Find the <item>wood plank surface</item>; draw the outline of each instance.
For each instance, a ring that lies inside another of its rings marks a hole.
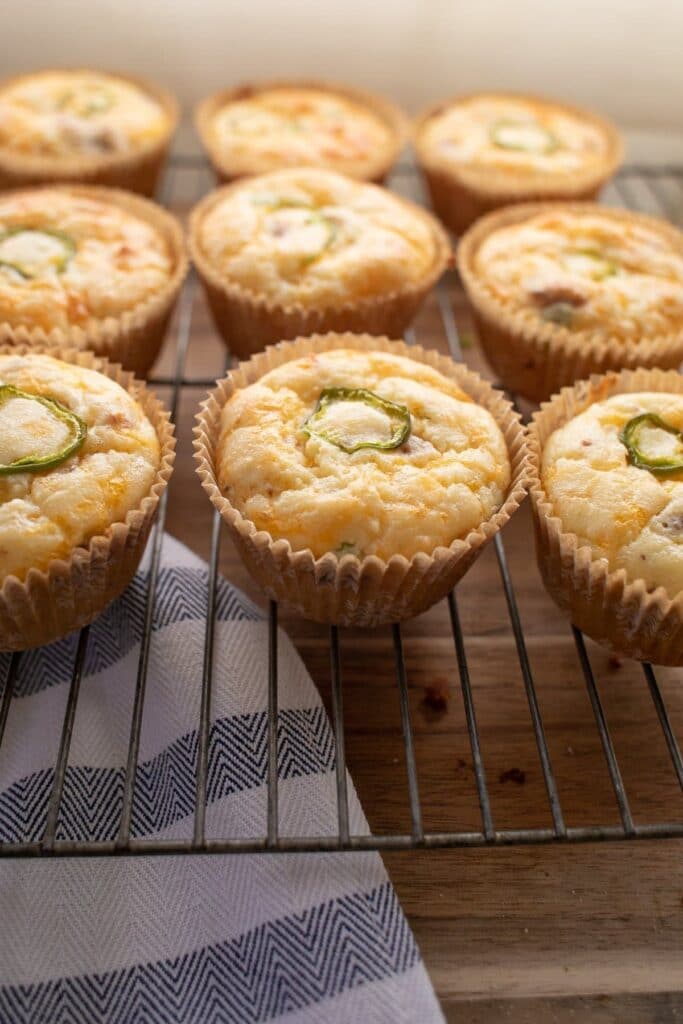
[[[671,1022],[683,1020],[683,842],[664,840],[613,843],[391,853],[384,858],[449,1020],[472,1024],[488,1021],[616,1021]],[[495,552],[490,546],[457,589],[495,825],[500,828],[550,827],[552,823]],[[534,559],[529,509],[525,506],[504,529],[504,541],[567,825],[618,825],[618,811],[568,622],[543,592]],[[428,830],[479,829],[481,824],[469,743],[446,601],[406,625],[403,633],[424,825]],[[410,818],[390,629],[345,631],[341,635],[348,765],[373,831],[410,831]],[[683,800],[640,666],[619,661],[589,642],[588,648],[636,822],[683,821]],[[203,392],[184,388],[178,412],[179,456],[171,486],[167,529],[203,557],[208,557],[212,511],[195,475],[191,454],[192,417]],[[329,706],[328,629],[285,616],[282,621]],[[202,296],[197,292],[186,375],[220,375],[226,356],[212,329]],[[683,734],[683,691],[680,671],[660,670],[657,675],[677,734]],[[432,296],[416,324],[418,341],[448,351],[436,301]],[[256,600],[264,603],[223,533],[220,566],[223,573]],[[467,363],[485,371],[460,293],[453,287],[449,297],[467,344],[464,354]],[[154,373],[172,371],[174,346],[171,339]],[[440,711],[427,698],[427,689],[436,687],[446,698]]]

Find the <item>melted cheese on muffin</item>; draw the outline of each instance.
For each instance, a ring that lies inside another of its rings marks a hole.
[[[271,173],[230,188],[202,219],[198,243],[215,269],[224,277],[251,292],[283,305],[298,303],[307,306],[338,306],[351,299],[387,293],[421,281],[432,270],[439,251],[438,225],[418,209],[379,187],[360,183],[328,171],[301,169]]]
[[[683,235],[677,240],[670,228],[658,230],[656,222],[645,223],[606,214],[556,210],[537,214],[523,221],[489,233],[475,255],[475,269],[493,297],[511,311],[524,312],[575,331],[599,331],[622,340],[672,333],[683,328]]]
[[[27,155],[69,158],[81,156],[100,156],[126,152],[157,142],[168,130],[168,115],[156,99],[131,82],[98,72],[65,70],[36,73],[13,80],[0,89],[0,149]]]
[[[350,98],[314,88],[288,87],[272,87],[243,98],[231,100],[215,113],[212,124],[212,136],[225,158],[244,168],[243,173],[261,173],[284,167],[307,165],[332,167],[352,173],[355,167],[366,162],[392,142],[391,130],[378,114]]]
[[[511,477],[506,443],[492,415],[459,389],[456,383],[429,366],[392,354],[341,349],[300,358],[273,369],[253,384],[234,393],[222,410],[218,451],[218,481],[225,494],[243,516],[276,539],[287,539],[295,551],[310,548],[316,558],[330,552],[388,559],[396,553],[408,557],[449,545],[489,519],[502,504]],[[365,446],[350,454],[331,439],[342,433],[348,442],[370,437],[386,445],[393,429],[381,400],[405,407],[410,413],[411,433],[402,446],[388,450]],[[337,402],[315,430],[303,425],[314,412],[324,388],[364,388],[380,400]]]
[[[630,419],[644,413],[654,413],[679,430],[683,429],[683,395],[660,393],[618,394],[593,405],[553,433],[545,445],[542,462],[542,482],[548,498],[565,531],[576,534],[581,544],[589,545],[595,558],[606,558],[610,570],[624,569],[630,579],[642,578],[650,588],[663,586],[671,597],[683,589],[683,472],[662,477],[630,463],[626,446],[618,437]],[[647,431],[648,454],[670,456],[677,441],[664,431]]]
[[[53,558],[67,558],[72,550],[105,531],[139,505],[152,486],[159,463],[160,449],[157,434],[138,403],[116,382],[93,370],[73,365],[40,354],[0,355],[0,385],[10,385],[29,395],[50,398],[80,418],[88,426],[84,444],[66,461],[38,472],[18,472],[0,476],[0,580],[11,574],[23,579],[31,568],[43,570]],[[46,406],[22,395],[5,400],[0,406],[0,463],[4,466],[26,456],[47,457],[64,449],[68,431],[63,421],[51,414]]]
[[[167,242],[153,226],[114,204],[55,189],[17,192],[0,198],[0,321],[18,327],[67,330],[75,326],[83,328],[109,317],[118,317],[151,297],[166,284],[173,268]]]
[[[420,132],[419,147],[431,151],[440,162],[459,168],[476,168],[478,172],[506,173],[521,178],[531,174],[560,175],[565,176],[573,171],[601,164],[608,152],[608,139],[597,124],[554,104],[539,100],[500,95],[482,95],[464,99],[447,106],[427,120]]]

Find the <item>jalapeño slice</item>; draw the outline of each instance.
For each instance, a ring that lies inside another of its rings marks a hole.
[[[561,145],[558,137],[539,123],[533,120],[529,121],[509,119],[499,119],[491,125],[489,134],[492,142],[500,148],[536,154],[545,155],[555,152]]]
[[[35,402],[46,408],[51,416],[67,427],[68,435],[66,442],[56,450],[47,455],[40,455],[29,454],[6,464],[0,463],[0,476],[27,472],[34,473],[53,468],[65,461],[82,447],[87,434],[87,426],[81,418],[56,400],[26,392],[11,385],[0,385],[0,412],[10,401],[18,399]]]
[[[317,211],[312,211],[306,223],[310,225],[319,225],[325,233],[324,239],[317,250],[309,254],[304,257],[304,263],[309,264],[313,262],[317,259],[333,245],[337,239],[339,230],[338,225],[334,220],[322,213]]]
[[[572,323],[574,308],[570,303],[562,301],[550,303],[542,308],[541,315],[544,320],[563,326],[569,327]]]
[[[81,106],[80,112],[82,116],[89,117],[107,112],[114,104],[114,94],[109,90],[103,88],[87,93]]]
[[[112,91],[104,86],[93,85],[83,87],[79,89],[69,89],[63,92],[57,103],[57,109],[61,111],[67,111],[79,117],[88,117],[107,112],[115,104],[115,97]]]
[[[32,280],[51,270],[61,274],[66,270],[76,252],[76,242],[66,233],[54,229],[34,228],[27,226],[17,226],[0,233],[0,267],[9,268],[26,280]]]
[[[629,461],[638,468],[645,469],[657,475],[664,475],[683,471],[683,434],[675,427],[668,423],[655,413],[645,412],[634,417],[627,422],[619,435],[619,439],[627,449]],[[677,443],[674,451],[670,454],[656,455],[647,451],[649,433],[655,431],[663,432],[675,438]]]
[[[616,275],[619,271],[619,265],[615,260],[606,255],[599,249],[591,247],[575,249],[569,256],[578,257],[588,261],[592,264],[592,275],[595,280],[601,281]]]
[[[364,388],[331,387],[322,391],[315,409],[302,425],[303,431],[310,436],[315,435],[333,444],[348,454],[367,448],[386,451],[398,448],[408,439],[411,429],[411,416],[407,407],[387,400]],[[351,431],[352,424],[344,424],[343,419],[335,423],[333,407],[340,403],[361,403],[380,413],[386,424],[388,436],[372,436],[373,432],[377,434],[382,423],[369,424],[365,433],[357,429]]]
[[[302,254],[300,258],[304,266],[311,264],[330,248],[336,242],[339,232],[339,225],[336,219],[311,206],[308,201],[294,197],[267,192],[253,194],[251,198],[252,204],[266,207],[268,213],[276,213],[280,211],[291,211],[289,218],[283,222],[278,222],[276,234],[278,237],[307,229],[313,228],[312,237],[313,245],[310,251]]]

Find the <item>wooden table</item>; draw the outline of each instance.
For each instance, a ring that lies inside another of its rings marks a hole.
[[[668,1022],[683,1020],[683,843],[672,840],[391,853],[384,858],[449,1021],[476,1022]],[[505,528],[504,538],[566,822],[572,825],[619,824],[617,808],[568,623],[543,592],[534,559],[529,513],[526,505]],[[496,827],[550,826],[550,814],[496,559],[490,546],[457,589]],[[468,739],[446,602],[404,626],[411,711],[425,829],[481,828]],[[343,631],[342,650],[348,764],[373,832],[409,831],[410,819],[390,630]],[[681,820],[683,802],[640,667],[630,662],[620,664],[589,642],[590,653],[635,819],[650,822]],[[208,556],[212,511],[195,475],[190,455],[192,418],[202,392],[184,388],[178,412],[179,456],[171,488],[167,529],[204,557]],[[282,620],[329,706],[329,652],[326,628],[287,617]],[[202,297],[197,293],[187,375],[220,374],[226,354],[213,334]],[[683,727],[681,672],[661,671],[658,676],[678,735]],[[227,577],[261,603],[262,599],[224,535],[220,567]],[[447,351],[434,296],[416,322],[419,340]],[[466,342],[465,361],[484,369],[461,296],[454,287],[450,298]],[[424,699],[428,686],[445,691],[448,705],[439,711]],[[172,372],[174,348],[170,342],[154,373]]]

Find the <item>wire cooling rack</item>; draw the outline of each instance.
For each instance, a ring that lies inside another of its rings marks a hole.
[[[141,839],[130,834],[163,533],[170,492],[165,492],[151,539],[151,559],[142,611],[142,628],[119,825],[116,839],[75,841],[58,838],[59,815],[89,635],[87,627],[79,633],[42,837],[34,841],[0,843],[0,857],[77,856],[349,850],[393,850],[683,837],[683,814],[676,820],[652,823],[635,821],[584,636],[572,628],[577,655],[618,810],[618,824],[573,827],[565,820],[533,674],[502,537],[497,534],[493,544],[547,799],[550,826],[496,829],[482,750],[473,687],[456,591],[446,599],[464,709],[481,822],[480,828],[461,831],[430,831],[424,826],[401,626],[392,626],[391,643],[401,722],[411,827],[408,832],[352,834],[349,823],[340,634],[336,626],[329,629],[330,695],[336,754],[337,828],[335,835],[280,835],[278,808],[278,609],[274,601],[269,605],[268,641],[267,814],[262,835],[253,838],[233,837],[207,838],[205,826],[212,698],[217,584],[222,522],[215,512],[211,535],[199,722],[193,836],[186,840]],[[611,185],[608,198],[618,204],[663,216],[680,224],[683,220],[683,166],[630,165],[621,170]],[[171,375],[152,377],[151,385],[169,390],[171,415],[175,419],[183,388],[195,394],[214,385],[214,378],[190,377],[185,371],[192,330],[196,283],[191,275],[185,287],[177,317],[175,369]],[[160,195],[161,201],[172,206],[195,201],[210,183],[209,171],[201,157],[178,156],[171,161]],[[683,791],[683,759],[657,676],[650,664],[642,667],[678,787]],[[441,329],[454,359],[462,360],[462,348],[449,296],[447,280],[441,280],[436,293]],[[9,661],[0,700],[0,746],[3,739],[22,657],[16,653]],[[395,169],[391,185],[425,200],[418,171],[406,162]],[[408,342],[418,340],[412,328],[407,334]]]

